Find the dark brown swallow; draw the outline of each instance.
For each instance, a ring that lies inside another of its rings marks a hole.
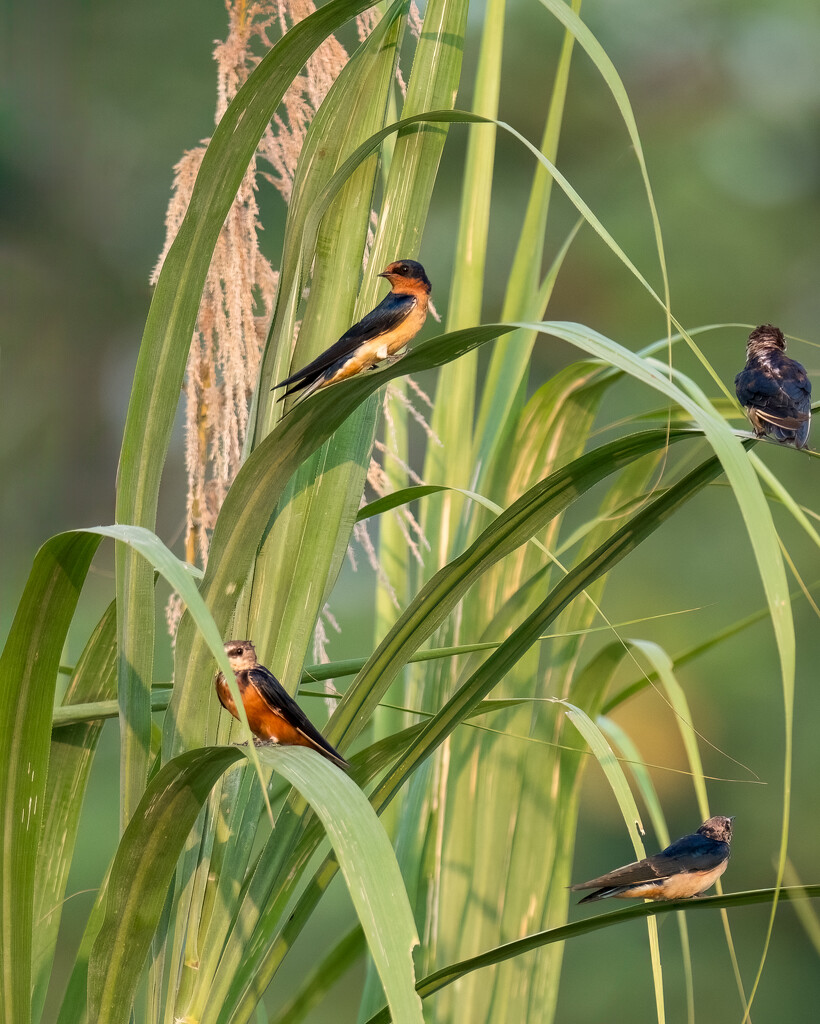
[[[749,336],[746,351],[747,360],[744,368],[735,378],[736,393],[758,437],[769,436],[780,442],[802,448],[807,446],[811,415],[811,385],[804,366],[785,355],[786,343],[782,331],[769,323],[756,328]]]

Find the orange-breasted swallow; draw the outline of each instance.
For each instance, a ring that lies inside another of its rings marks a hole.
[[[756,328],[749,336],[746,351],[747,360],[744,368],[735,378],[736,393],[758,437],[768,435],[782,443],[792,444],[798,448],[805,448],[808,440],[811,414],[811,385],[804,366],[785,355],[786,343],[782,331],[769,323]]]
[[[275,386],[273,390],[291,385],[278,401],[302,390],[302,399],[322,388],[373,367],[379,362],[395,355],[418,333],[426,320],[431,285],[421,264],[409,259],[392,262],[379,276],[388,279],[392,290],[375,308],[354,325],[334,344],[310,363]]]
[[[693,898],[705,892],[725,872],[730,854],[733,818],[715,815],[702,824],[695,833],[680,838],[658,854],[622,867],[592,880],[571,886],[572,891],[588,889],[596,890],[578,902],[583,903],[595,901],[609,897],[657,900],[676,900]]]
[[[259,740],[287,745],[299,745],[312,748],[342,768],[348,769],[349,764],[324,738],[312,724],[298,705],[269,670],[258,662],[253,643],[247,640],[235,640],[224,643],[225,651],[234,672],[251,731]],[[236,706],[223,674],[219,672],[216,681],[216,691],[221,704],[233,717],[238,718]]]

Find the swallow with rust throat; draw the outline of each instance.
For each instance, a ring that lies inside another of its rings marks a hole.
[[[793,445],[798,449],[807,447],[811,414],[811,385],[804,366],[785,355],[786,343],[782,331],[773,325],[765,324],[756,328],[749,336],[746,351],[747,360],[744,368],[735,378],[736,394],[758,437],[768,435],[779,442]]]
[[[234,672],[251,731],[262,741],[288,745],[297,745],[309,747],[346,770],[350,765],[323,737],[271,672],[258,662],[253,643],[247,640],[235,640],[224,643],[225,651]],[[238,719],[237,708],[224,676],[220,671],[216,680],[216,691],[221,704],[232,716]]]
[[[583,898],[580,903],[592,902],[609,897],[622,898],[641,898],[655,901],[690,899],[703,894],[725,872],[730,854],[733,818],[715,815],[702,824],[695,833],[680,838],[658,854],[627,865],[592,880],[571,886],[572,891],[588,889],[596,890]]]
[[[354,325],[334,344],[310,363],[275,386],[273,390],[283,387],[289,387],[278,400],[301,391],[303,399],[322,388],[373,367],[380,361],[393,357],[418,333],[426,320],[431,284],[421,264],[413,260],[406,259],[391,263],[379,276],[388,279],[392,291],[370,312]]]

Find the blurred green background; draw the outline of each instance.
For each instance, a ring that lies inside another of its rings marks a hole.
[[[162,241],[173,163],[212,130],[214,101],[213,40],[226,34],[226,13],[218,1],[126,4],[74,0],[17,2],[6,10],[0,108],[0,406],[2,413],[0,632],[4,637],[35,551],[48,536],[63,529],[113,521],[117,461],[132,372],[150,297],[148,278]],[[663,226],[675,314],[685,324],[774,322],[790,334],[816,342],[820,305],[820,9],[808,2],[742,3],[729,0],[598,0],[581,11],[623,76],[637,116]],[[710,782],[712,811],[736,815],[736,847],[725,885],[730,890],[770,885],[779,832],[782,766],[782,700],[770,630],[764,622],[680,673],[702,734],[769,784]],[[700,610],[625,631],[659,641],[673,654],[764,604],[751,553],[727,489],[716,484],[614,571],[602,605],[614,623],[686,607]],[[558,164],[652,284],[660,285],[653,239],[636,163],[613,102],[587,58],[575,55]],[[567,946],[559,1021],[655,1020],[645,930],[637,924],[588,936]],[[663,335],[663,316],[588,228],[571,249],[547,316],[584,322],[632,348]],[[817,724],[820,720],[818,620],[803,599],[797,601],[798,668],[791,856],[802,881],[820,882]],[[561,33],[537,0],[511,0],[500,116],[533,141],[540,138]],[[781,907],[753,1021],[814,1021],[820,1000],[818,957],[791,907]],[[532,171],[531,159],[516,143],[500,135],[484,320],[496,318]],[[96,886],[116,838],[116,726],[108,726],[98,755],[69,892]],[[445,312],[467,128],[452,128],[421,252],[440,312]],[[613,798],[595,768],[587,774],[575,874],[584,879],[632,858]],[[698,1019],[741,1019],[718,917],[690,914]],[[647,691],[619,715],[649,761],[684,767],[675,721],[656,695]],[[344,631],[330,642],[334,659],[371,651],[373,577],[365,567],[340,579],[346,600],[331,603]],[[185,488],[179,430],[167,463],[158,532],[180,552]],[[817,501],[816,464],[790,451],[766,447],[760,454],[805,505]],[[699,824],[691,786],[682,774],[654,773],[673,836]],[[750,985],[763,942],[768,908],[742,908],[731,914],[744,980]],[[113,589],[110,548],[95,561],[96,594],[84,597],[66,660],[73,659]],[[728,386],[742,363],[746,330],[736,327],[703,336],[702,346]],[[285,213],[279,194],[262,184],[263,247],[275,263]],[[786,544],[810,585],[820,576],[818,551],[776,510]],[[683,1019],[675,929],[662,927],[670,1022]],[[567,346],[542,338],[531,377],[536,384],[576,357]],[[602,423],[657,402],[631,385],[622,385],[606,401]],[[64,916],[63,969],[71,960],[91,895],[71,899]],[[332,1015],[314,1013],[313,1021],[354,1019],[359,975],[345,979]],[[476,4],[458,107],[468,105],[482,10]],[[702,744],[707,774],[746,780],[749,772]],[[792,343],[791,350],[816,380],[820,371],[817,345]],[[675,359],[714,396],[718,391],[681,347]],[[555,249],[575,215],[561,199],[552,235]],[[347,919],[346,895],[339,893],[324,926]],[[325,941],[310,931],[302,941],[306,965]],[[157,673],[171,672],[167,652]]]

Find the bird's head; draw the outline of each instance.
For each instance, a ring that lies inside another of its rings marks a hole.
[[[706,821],[698,828],[697,832],[710,838],[720,842],[730,843],[732,838],[733,824],[734,817],[729,817],[718,815],[712,817]]]
[[[388,280],[393,290],[397,292],[408,292],[415,293],[423,291],[429,294],[431,290],[431,284],[422,265],[416,261],[407,259],[393,262],[389,265],[378,275]]]
[[[257,659],[255,649],[253,643],[248,640],[231,640],[224,643],[224,649],[232,668],[235,673],[255,667],[257,664]]]
[[[786,350],[786,342],[782,330],[770,324],[763,324],[754,329],[749,336],[747,344],[747,355],[759,355],[766,351],[778,350],[782,352]]]

